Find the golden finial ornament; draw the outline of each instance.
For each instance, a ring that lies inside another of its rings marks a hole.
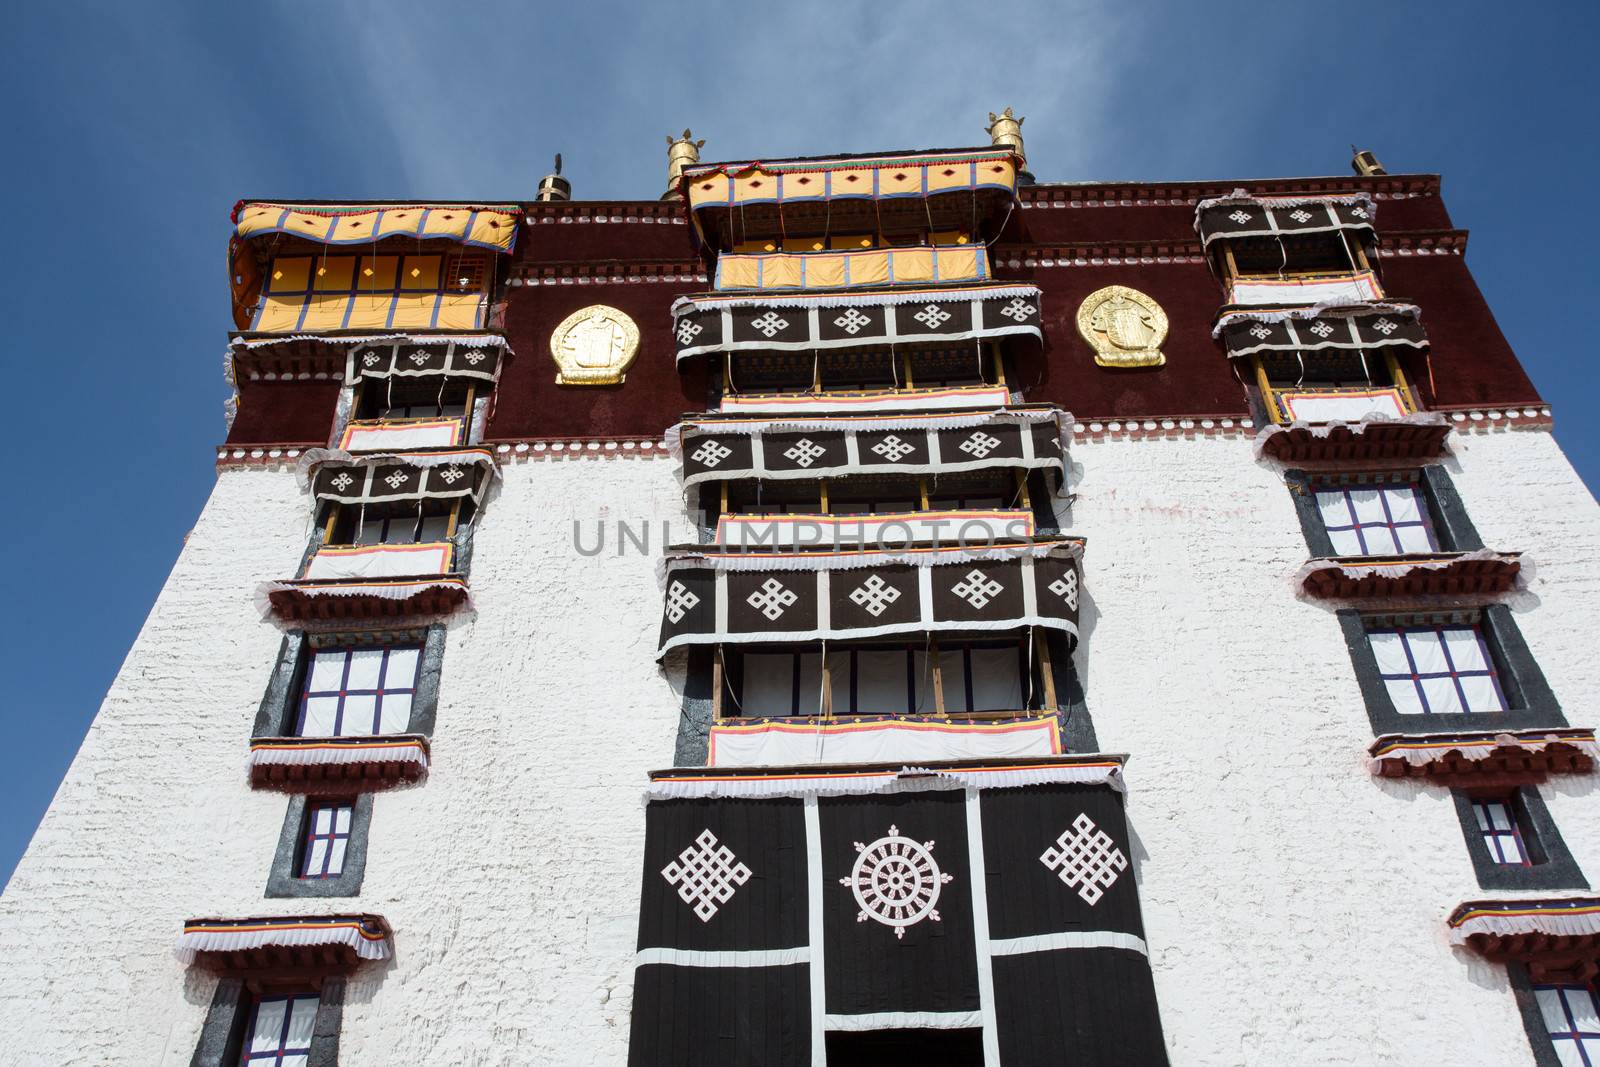
[[[663,198],[674,195],[677,191],[679,180],[685,168],[696,164],[700,161],[699,151],[706,143],[704,139],[694,140],[691,129],[685,128],[681,136],[667,135],[668,151],[668,168],[667,191]]]
[[[996,147],[1010,147],[1026,164],[1026,156],[1021,128],[1025,118],[1015,116],[1012,108],[1008,106],[998,115],[992,112],[988,114],[989,124],[985,131],[990,135],[992,144]]]

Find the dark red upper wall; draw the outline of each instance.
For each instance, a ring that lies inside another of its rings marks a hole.
[[[1148,185],[1079,184],[1030,186],[992,253],[997,277],[1036,283],[1043,292],[1047,340],[1043,358],[1024,363],[1028,399],[1055,402],[1083,418],[1243,415],[1245,392],[1210,334],[1222,290],[1198,256],[1192,201],[1243,187],[1253,193],[1307,193],[1367,189],[1378,196],[1379,268],[1387,293],[1419,304],[1431,343],[1437,405],[1519,406],[1541,402],[1496,324],[1459,253],[1398,255],[1400,249],[1453,230],[1433,175]],[[693,360],[682,375],[674,365],[670,309],[675,297],[707,288],[697,277],[703,271],[677,205],[638,201],[528,205],[531,218],[506,269],[522,283],[505,288],[505,328],[515,355],[504,369],[488,431],[489,440],[604,436],[657,437],[683,413],[705,407],[705,361]],[[1101,369],[1076,331],[1075,312],[1088,293],[1114,283],[1145,291],[1165,309],[1170,323],[1165,367],[1139,370]],[[571,312],[594,303],[610,304],[629,314],[642,330],[639,356],[620,387],[557,387],[548,345],[552,329]],[[229,443],[321,442],[330,424],[336,392],[329,383],[248,383]],[[1426,389],[1426,365],[1410,369]],[[1055,265],[1076,258],[1089,260],[1085,266]]]

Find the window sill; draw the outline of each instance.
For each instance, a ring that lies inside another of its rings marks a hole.
[[[297,792],[317,792],[347,790],[373,791],[423,780],[430,767],[430,739],[418,733],[362,737],[259,737],[251,740],[248,764],[252,788]]]
[[[1482,550],[1471,552],[1446,552],[1384,556],[1319,557],[1302,566],[1296,580],[1305,595],[1320,599],[1359,599],[1428,595],[1483,596],[1508,592],[1514,588],[1521,570],[1520,553],[1502,553]]]

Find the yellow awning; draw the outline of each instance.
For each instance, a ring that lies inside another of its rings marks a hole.
[[[515,205],[440,204],[300,205],[266,202],[239,202],[233,213],[238,237],[249,238],[272,233],[286,233],[324,244],[365,244],[388,237],[403,236],[452,240],[464,245],[508,253],[514,248],[521,211]]]
[[[791,203],[845,198],[878,199],[927,197],[960,190],[998,190],[1014,194],[1020,161],[1008,148],[861,157],[721,163],[686,168],[682,179],[691,209],[761,203]]]
[[[913,247],[842,252],[750,254],[725,253],[717,259],[715,289],[720,292],[747,290],[822,290],[988,280],[990,276],[987,249],[979,245],[947,247]]]
[[[403,328],[468,330],[482,328],[487,304],[487,266],[483,253],[395,255],[291,255],[275,257],[266,272],[263,288],[248,329],[261,332],[317,332],[346,329],[386,329]]]

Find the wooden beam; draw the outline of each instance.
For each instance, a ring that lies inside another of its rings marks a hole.
[[[1269,416],[1274,423],[1280,424],[1285,421],[1280,413],[1274,389],[1270,383],[1264,364],[1259,355],[1251,356],[1257,384],[1261,392],[1262,401],[1268,412]]]
[[[1041,630],[1035,629],[1031,638],[1036,642],[1038,650],[1038,663],[1044,690],[1044,706],[1048,709],[1055,710],[1059,709],[1053,674],[1053,666],[1046,633]]]

